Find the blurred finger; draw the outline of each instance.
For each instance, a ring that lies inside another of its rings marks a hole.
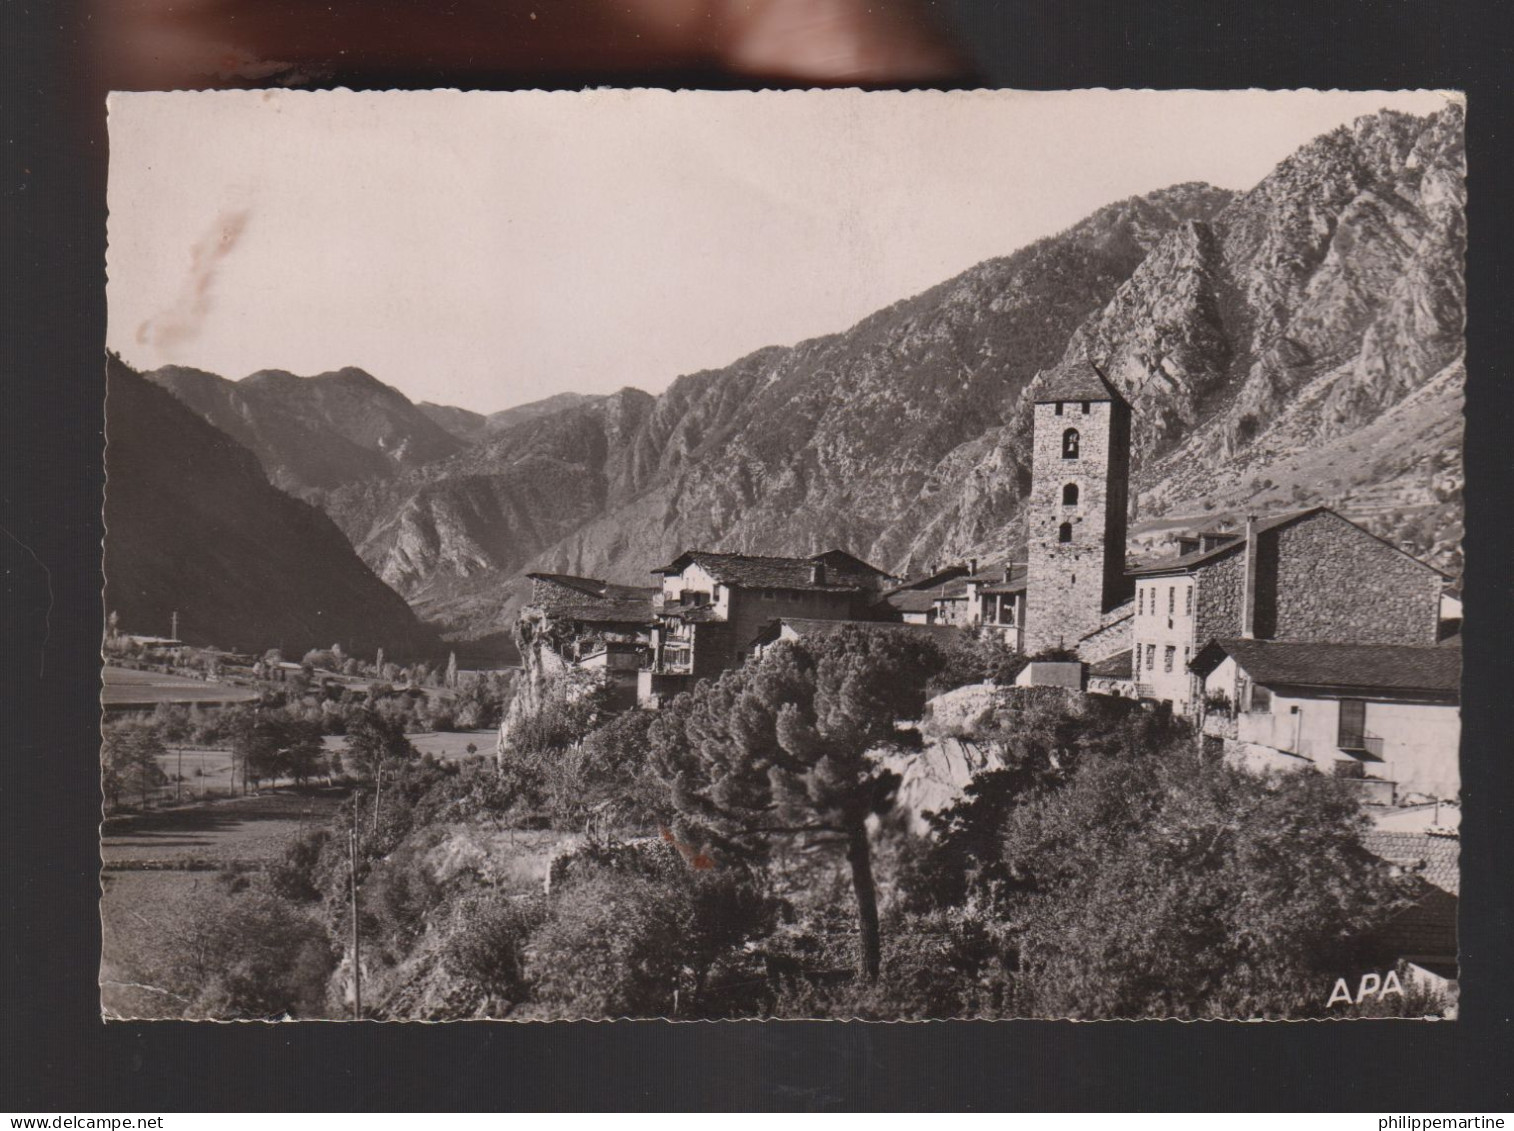
[[[296,85],[380,73],[424,73],[427,81],[477,83],[490,77],[505,84],[560,74],[614,76],[634,72],[712,69],[780,81],[824,84],[928,82],[962,75],[964,60],[929,8],[918,0],[557,0],[146,0],[97,0],[93,14],[99,72],[117,89],[167,89],[204,86]]]

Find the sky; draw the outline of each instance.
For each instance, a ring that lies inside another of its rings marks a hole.
[[[878,309],[1075,223],[1102,205],[1186,180],[1245,190],[1306,141],[1381,107],[1429,114],[1453,97],[1435,92],[649,92],[355,92],[244,91],[112,94],[110,105],[108,344],[139,369],[186,364],[235,378],[273,367],[305,375],[355,365],[418,400],[490,412],[566,391],[603,394],[630,385],[657,393],[682,374],[723,366],[756,349],[843,330]]]

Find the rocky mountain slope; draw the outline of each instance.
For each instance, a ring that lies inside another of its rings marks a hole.
[[[172,612],[179,611],[180,634],[188,641],[257,652],[275,646],[295,655],[339,641],[350,654],[369,655],[382,646],[392,658],[433,654],[437,642],[398,594],[382,583],[358,557],[327,514],[271,486],[254,455],[112,356],[108,370],[104,565],[107,608],[118,613],[125,631],[167,633]]]
[[[295,493],[384,478],[455,453],[467,444],[397,391],[360,369],[348,368],[303,379],[281,370],[262,370],[236,382],[192,367],[167,366],[145,374],[206,420],[256,454],[273,484]]]
[[[960,556],[1015,557],[1023,545],[1032,389],[1060,368],[1096,360],[1135,406],[1136,551],[1153,551],[1172,530],[1325,501],[1450,568],[1458,564],[1460,528],[1464,201],[1461,109],[1453,105],[1428,119],[1383,112],[1314,140],[1244,194],[1187,184],[1107,206],[1065,232],[976,267],[833,336],[757,352],[722,369],[682,376],[657,398],[628,389],[610,398],[559,398],[490,417],[473,446],[423,465],[326,489],[317,494],[365,559],[423,613],[468,636],[498,631],[513,619],[523,569],[543,567],[645,584],[648,570],[685,546],[781,554],[839,546],[899,573]]]

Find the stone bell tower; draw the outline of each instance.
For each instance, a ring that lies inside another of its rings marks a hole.
[[[1103,614],[1129,597],[1125,568],[1130,458],[1130,406],[1089,361],[1054,375],[1037,393],[1034,409],[1032,480],[1028,511],[1028,562],[1025,652],[1033,656],[1048,649],[1077,650],[1078,640],[1099,628]]]

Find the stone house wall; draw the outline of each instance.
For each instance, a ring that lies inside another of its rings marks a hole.
[[[1333,513],[1323,512],[1261,536],[1257,636],[1281,640],[1328,640],[1341,643],[1436,644],[1438,635],[1440,593],[1445,580],[1432,569]]]

